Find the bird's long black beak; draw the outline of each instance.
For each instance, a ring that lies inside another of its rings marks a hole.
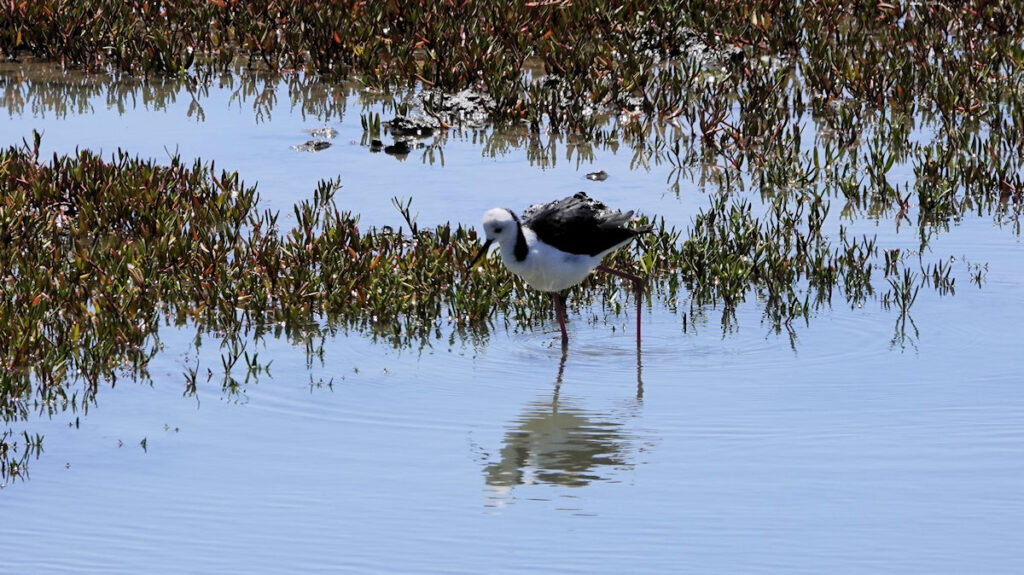
[[[492,239],[488,239],[481,248],[471,262],[467,267],[467,271],[471,270],[476,262],[481,259],[481,257],[485,255],[492,244],[494,240]]]

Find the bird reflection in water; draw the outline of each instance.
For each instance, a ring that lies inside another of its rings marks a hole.
[[[500,452],[489,457],[484,470],[486,483],[495,493],[506,493],[521,485],[549,484],[570,487],[581,487],[595,481],[609,480],[614,472],[630,469],[634,466],[636,442],[626,428],[625,422],[633,413],[609,413],[584,410],[559,397],[568,353],[563,350],[552,398],[528,403],[512,428],[507,431]],[[639,348],[637,354],[637,389],[635,406],[639,406],[643,391]]]

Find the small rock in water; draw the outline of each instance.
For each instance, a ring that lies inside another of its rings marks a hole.
[[[395,156],[404,156],[409,154],[411,150],[409,143],[403,140],[398,140],[392,145],[384,147],[384,153]]]
[[[332,139],[336,137],[338,133],[337,130],[330,126],[325,126],[317,128],[306,130],[306,132],[316,138],[321,138]]]
[[[322,140],[310,140],[303,144],[292,146],[292,149],[304,152],[318,152],[330,147],[332,143]]]
[[[490,96],[469,88],[454,94],[447,93],[439,90],[425,90],[413,97],[411,103],[413,107],[431,110],[432,119],[446,125],[481,126],[488,123],[490,111],[497,107],[494,101]]]
[[[420,115],[401,116],[401,114],[388,122],[391,133],[396,136],[407,136],[423,138],[432,136],[435,131],[441,127],[439,121],[434,118]]]
[[[585,176],[588,180],[595,181],[603,181],[608,178],[608,174],[604,170],[600,170],[595,172],[589,173]]]

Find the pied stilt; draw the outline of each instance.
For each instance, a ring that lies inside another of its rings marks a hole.
[[[580,192],[573,196],[550,203],[530,206],[519,219],[511,210],[504,208],[491,209],[483,215],[483,225],[486,242],[470,264],[470,269],[494,242],[498,242],[505,266],[535,289],[551,293],[561,329],[563,347],[568,343],[562,291],[582,281],[595,269],[633,281],[637,294],[636,334],[638,346],[641,338],[641,316],[643,297],[643,280],[636,275],[610,268],[601,264],[606,255],[627,244],[639,235],[650,231],[651,227],[627,227],[633,213],[609,209],[606,205]]]

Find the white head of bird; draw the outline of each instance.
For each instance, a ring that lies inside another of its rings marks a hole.
[[[518,218],[511,210],[504,208],[494,208],[487,211],[483,217],[483,228],[485,239],[485,243],[473,261],[474,264],[482,256],[486,254],[494,243],[498,244],[502,252],[502,256],[505,261],[525,258],[528,246],[523,228]],[[519,253],[515,253],[518,245]]]
[[[487,211],[483,217],[483,228],[486,240],[483,250],[486,251],[495,242],[502,246],[508,246],[513,249],[517,242],[517,236],[522,233],[521,225],[517,217],[507,208],[494,208]]]

